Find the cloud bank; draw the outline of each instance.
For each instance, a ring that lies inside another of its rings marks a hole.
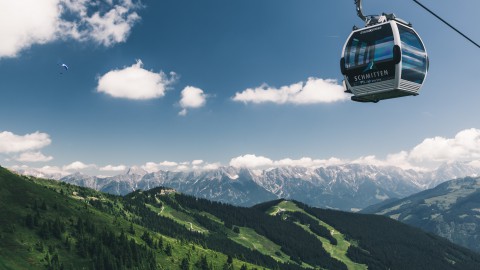
[[[342,86],[338,84],[336,80],[310,77],[306,82],[301,82],[278,88],[271,87],[265,84],[259,87],[253,88],[249,88],[241,92],[237,92],[233,98],[233,100],[238,102],[259,104],[264,103],[287,104],[303,105],[308,104],[330,103],[342,101],[349,99],[349,95],[345,94]]]
[[[252,154],[232,158],[229,165],[234,167],[257,168],[279,167],[286,166],[311,167],[311,168],[353,163],[360,164],[382,166],[396,166],[404,169],[425,170],[434,169],[444,163],[451,162],[466,162],[474,166],[480,166],[480,129],[471,128],[459,132],[452,138],[436,137],[427,139],[415,146],[410,150],[406,150],[391,154],[382,159],[372,155],[363,156],[356,159],[342,159],[333,157],[328,159],[314,159],[307,157],[296,159],[287,158],[276,161],[266,157]]]
[[[357,164],[381,166],[393,166],[405,169],[422,170],[434,170],[444,163],[453,162],[464,162],[480,168],[480,129],[473,128],[460,131],[453,138],[438,137],[428,138],[410,149],[387,155],[384,159],[373,155],[367,155],[352,159],[345,159],[334,157],[323,159],[317,159],[309,157],[294,159],[289,157],[276,160],[261,155],[247,154],[232,158],[227,165],[239,168],[260,169],[266,169],[278,167],[296,167],[315,168],[347,164]],[[51,143],[48,134],[38,132],[21,136],[8,132],[1,132],[0,137],[0,153],[22,153],[21,157],[29,161],[38,160],[46,161],[52,158],[33,151]],[[202,170],[215,170],[223,165],[217,161],[212,163],[198,159],[190,161],[178,162],[173,161],[147,162],[139,167],[149,172],[156,172],[160,170],[177,171]],[[61,167],[53,166],[46,166],[36,169],[43,172],[55,172],[63,175],[82,170],[94,170],[115,172],[127,170],[127,165],[108,165],[101,167],[94,164],[88,164],[78,161],[69,164]],[[11,168],[20,168],[25,169],[30,167],[15,165]]]
[[[136,100],[145,100],[163,97],[168,86],[175,81],[175,73],[171,73],[170,77],[161,71],[158,73],[144,69],[143,64],[141,60],[137,60],[132,66],[110,71],[100,77],[98,80],[97,92],[101,92],[116,98],[120,98]]]
[[[138,1],[126,0],[98,1],[80,0],[0,0],[0,57],[16,57],[22,51],[36,44],[44,44],[60,39],[71,39],[79,41],[91,41],[104,46],[111,46],[117,43],[126,41],[133,27],[140,17],[136,12],[141,6]]]

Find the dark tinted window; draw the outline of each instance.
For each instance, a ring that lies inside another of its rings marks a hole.
[[[425,49],[420,39],[417,35],[413,30],[408,28],[401,25],[398,25],[400,35],[402,50],[402,79],[417,83],[422,84],[427,70],[427,62]]]
[[[389,61],[393,59],[393,53],[394,39],[392,30],[390,24],[386,24],[359,31],[353,34],[348,43],[345,50],[345,65],[346,69],[350,69],[365,66],[371,62],[378,62]]]

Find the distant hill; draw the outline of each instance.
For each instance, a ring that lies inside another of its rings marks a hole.
[[[179,193],[174,189],[159,187],[146,191],[135,191],[122,197],[111,195],[53,180],[47,180],[16,175],[0,167],[0,269],[264,269],[392,269],[480,269],[480,255],[442,239],[382,216],[357,214],[314,208],[295,201],[277,200],[246,208],[215,202]]]
[[[442,182],[460,177],[480,175],[480,168],[457,162],[444,164],[434,171],[428,172],[405,170],[395,167],[387,167],[356,164],[347,164],[322,168],[282,167],[265,170],[254,170],[229,167],[222,167],[212,170],[200,170],[175,172],[171,171],[161,171],[149,173],[137,167],[129,168],[125,173],[110,177],[97,177],[77,173],[63,177],[56,175],[45,175],[34,170],[23,171],[18,173],[42,177],[60,179],[65,182],[90,188],[116,195],[125,195],[138,189],[145,190],[160,186],[171,187],[183,193],[212,200],[243,206],[250,206],[263,202],[280,198],[300,201],[307,204],[318,207],[351,211],[357,211],[374,204],[393,198],[402,198],[433,187]]]
[[[436,187],[402,199],[380,205],[374,205],[361,212],[373,213],[387,216],[399,221],[403,222],[444,237],[455,243],[471,249],[480,253],[480,178],[468,178],[459,179],[446,182]]]

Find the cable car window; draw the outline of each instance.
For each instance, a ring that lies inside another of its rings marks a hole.
[[[373,61],[376,63],[380,62],[393,60],[393,55],[394,39],[392,30],[389,24],[386,25],[378,26],[354,33],[347,44],[345,54],[345,65],[346,69],[350,69],[363,67]]]
[[[358,52],[359,56],[358,63],[360,65],[365,63],[365,59],[364,55],[365,57],[366,47],[367,47],[365,42],[362,42],[360,48]]]
[[[427,68],[427,64],[426,53],[423,45],[417,34],[412,30],[408,28],[401,25],[398,25],[400,35],[402,50],[402,74],[401,78],[415,83],[422,84],[425,77]]]
[[[394,44],[392,35],[381,40],[376,41],[375,48],[375,52],[374,61],[392,60],[393,56],[393,48]]]

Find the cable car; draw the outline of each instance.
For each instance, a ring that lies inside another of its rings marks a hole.
[[[341,71],[344,76],[344,82],[345,92],[353,94],[351,100],[359,102],[377,102],[381,100],[409,96],[416,96],[424,82],[427,74],[429,62],[427,53],[422,40],[410,24],[398,18],[393,14],[384,14],[380,16],[363,16],[361,9],[361,0],[356,0],[358,16],[365,21],[366,27],[359,29],[354,27],[344,46],[340,63]]]

